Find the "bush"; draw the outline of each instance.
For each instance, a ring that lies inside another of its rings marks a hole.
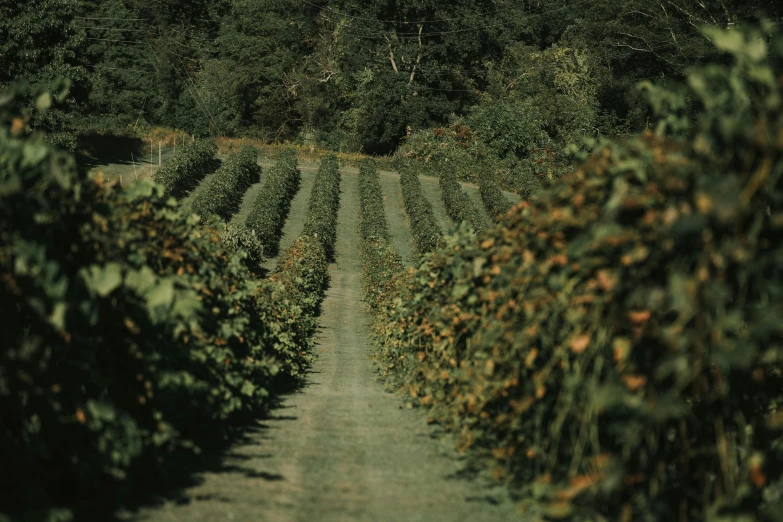
[[[483,231],[489,224],[484,216],[469,197],[463,190],[456,178],[451,174],[444,172],[439,177],[440,182],[441,194],[447,214],[454,222],[458,224],[466,222],[477,232]]]
[[[263,263],[263,246],[254,232],[243,224],[236,224],[224,223],[220,237],[223,244],[230,250],[236,252],[241,253],[245,264],[250,271],[260,275],[262,272],[261,264]]]
[[[184,198],[197,187],[206,175],[214,170],[217,162],[215,156],[217,149],[216,141],[211,140],[200,140],[189,143],[177,150],[155,173],[153,177],[155,182],[164,186],[166,195],[179,199]]]
[[[364,298],[373,313],[373,321],[384,321],[383,312],[390,304],[390,299],[394,299],[399,294],[405,269],[400,257],[391,245],[387,222],[385,217],[382,192],[378,173],[372,160],[367,160],[360,164],[359,183],[359,202],[361,218],[361,248],[363,260],[363,271],[362,275]]]
[[[335,155],[329,155],[323,159],[316,176],[310,197],[303,234],[317,237],[322,244],[329,260],[334,260],[334,248],[336,240],[337,214],[340,203],[340,181],[339,164]]]
[[[783,459],[783,364],[783,274],[779,269],[783,254],[783,141],[783,77],[771,66],[783,59],[783,43],[778,38],[770,59],[763,35],[713,30],[709,38],[736,58],[734,67],[712,66],[690,72],[687,85],[675,90],[646,86],[664,127],[673,125],[684,137],[676,141],[653,135],[603,144],[578,171],[518,207],[505,223],[475,238],[465,226],[442,249],[431,254],[385,311],[387,319],[374,324],[386,370],[417,402],[430,408],[429,416],[460,434],[462,447],[493,460],[498,476],[511,478],[531,517],[583,520],[778,520],[783,500],[781,475]],[[690,125],[679,111],[696,103],[701,112]]]
[[[194,212],[204,217],[215,214],[227,221],[238,211],[241,205],[243,196],[249,187],[260,181],[262,168],[257,164],[258,157],[255,148],[248,146],[230,155],[212,177],[205,181],[195,196],[192,207]]]
[[[278,161],[269,171],[246,221],[246,226],[254,231],[263,247],[264,255],[268,257],[273,257],[277,255],[283,227],[289,213],[291,201],[299,189],[301,178],[301,174],[298,169],[296,153],[292,150],[286,150],[280,154]]]
[[[431,204],[423,194],[418,175],[410,166],[401,164],[399,167],[401,188],[406,211],[410,220],[412,234],[418,250],[421,255],[433,250],[441,244],[442,232],[436,220]]]
[[[359,186],[361,219],[361,236],[367,238],[381,238],[389,240],[390,234],[384,212],[383,198],[379,175],[377,171],[373,160],[368,159],[361,162],[359,166]]]
[[[293,312],[280,303],[286,291],[280,284],[248,277],[243,251],[231,252],[220,243],[221,223],[182,216],[160,186],[142,181],[125,190],[86,179],[76,171],[74,157],[47,146],[43,136],[26,134],[24,119],[0,110],[0,300],[4,317],[3,344],[0,354],[0,466],[3,470],[0,513],[31,518],[65,517],[70,509],[83,509],[83,495],[100,490],[102,496],[154,471],[159,456],[188,445],[187,439],[205,423],[224,423],[253,415],[268,406],[271,392],[300,374],[307,363],[308,341]]]
[[[512,204],[503,194],[497,183],[487,175],[479,176],[479,190],[482,201],[490,216],[496,221],[510,210]]]

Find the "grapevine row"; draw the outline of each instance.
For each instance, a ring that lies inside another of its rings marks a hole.
[[[440,174],[439,179],[442,197],[447,214],[457,224],[465,222],[469,223],[475,232],[478,233],[486,229],[489,224],[484,216],[465,192],[457,180],[455,175],[445,171]]]
[[[261,167],[257,164],[258,158],[256,148],[248,146],[230,155],[216,172],[201,185],[194,198],[192,206],[193,211],[203,217],[215,214],[227,221],[238,211],[244,194],[250,186],[260,181],[261,175]]]
[[[316,237],[323,245],[329,260],[333,260],[337,226],[337,213],[340,203],[340,181],[339,164],[336,155],[329,155],[323,159],[315,178],[308,205],[303,234]]]
[[[155,173],[153,177],[155,182],[164,186],[166,195],[178,199],[182,199],[195,189],[206,175],[214,170],[216,162],[215,155],[217,151],[217,146],[215,140],[200,140],[188,143],[176,151]]]
[[[436,220],[431,203],[424,196],[418,174],[408,165],[400,164],[398,168],[399,172],[404,205],[410,221],[411,231],[419,253],[423,254],[435,250],[442,242],[442,232]]]
[[[247,227],[253,230],[261,243],[266,257],[274,257],[278,253],[281,234],[290,209],[291,201],[299,189],[301,181],[301,174],[298,168],[296,153],[292,150],[286,150],[280,154],[278,161],[267,173],[259,193],[246,220]]]

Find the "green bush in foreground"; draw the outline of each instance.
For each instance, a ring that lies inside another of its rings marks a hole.
[[[211,140],[200,140],[186,144],[175,152],[155,173],[153,177],[155,182],[164,186],[166,195],[180,199],[185,197],[194,190],[207,174],[214,170],[216,162],[215,155],[217,151],[216,141]]]
[[[3,342],[0,351],[0,477],[0,518],[26,516],[25,520],[67,519],[71,510],[87,509],[85,495],[99,491],[105,494],[153,471],[157,457],[188,444],[187,438],[204,424],[237,420],[265,409],[274,390],[301,373],[307,362],[309,338],[301,327],[297,304],[282,299],[290,293],[281,284],[248,277],[244,250],[228,251],[220,240],[222,224],[212,221],[205,224],[180,214],[160,187],[141,181],[125,191],[88,180],[76,172],[74,158],[46,145],[44,136],[28,135],[24,118],[0,109],[0,304],[3,311]]]
[[[687,86],[667,90],[648,85],[652,104],[666,125],[684,134],[680,140],[648,136],[603,144],[580,169],[514,210],[504,223],[476,237],[465,227],[425,260],[396,298],[387,299],[374,325],[385,370],[418,403],[429,408],[429,416],[459,434],[462,447],[491,460],[497,476],[508,478],[532,519],[680,521],[701,520],[779,521],[783,510],[783,272],[783,79],[779,66],[783,58],[783,42],[779,37],[768,50],[764,35],[712,29],[708,37],[734,57],[735,65],[706,67],[689,73]],[[689,121],[678,111],[697,106],[699,111]]]
[[[442,232],[436,220],[431,204],[423,194],[418,175],[409,165],[400,164],[399,168],[401,188],[405,208],[410,220],[412,234],[418,250],[421,255],[433,250],[442,244]]]
[[[212,177],[205,181],[196,194],[192,206],[193,212],[203,217],[215,214],[227,221],[239,210],[244,194],[250,186],[260,181],[262,168],[257,164],[258,157],[256,148],[248,146],[230,155]]]
[[[297,158],[295,150],[286,150],[280,154],[278,161],[274,166],[269,169],[256,200],[246,220],[247,227],[254,231],[263,247],[265,256],[270,257],[277,255],[283,227],[289,213],[291,201],[299,189],[301,181],[301,174],[298,168]]]
[[[310,197],[305,221],[303,234],[317,237],[324,247],[328,259],[333,261],[337,227],[337,214],[340,204],[340,181],[339,164],[335,155],[329,155],[324,158],[316,175]]]

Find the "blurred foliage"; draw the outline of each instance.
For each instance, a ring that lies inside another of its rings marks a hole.
[[[0,353],[0,442],[3,446],[0,512],[42,520],[67,519],[70,508],[81,509],[85,494],[108,494],[136,477],[152,473],[159,457],[175,449],[192,446],[187,438],[203,424],[232,422],[264,411],[274,390],[300,376],[308,361],[312,331],[304,329],[310,297],[294,296],[283,283],[254,278],[248,269],[250,254],[241,248],[226,248],[221,238],[223,223],[182,215],[161,187],[142,180],[126,190],[77,173],[73,156],[50,145],[43,134],[30,132],[29,119],[14,106],[14,91],[0,99],[0,303],[4,314],[3,344]],[[37,103],[44,106],[51,97],[42,94]],[[282,271],[277,280],[293,278]]]

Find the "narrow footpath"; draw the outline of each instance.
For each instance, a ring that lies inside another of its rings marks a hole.
[[[219,471],[200,475],[198,484],[184,493],[188,501],[171,502],[138,513],[131,519],[141,521],[197,521],[344,522],[467,522],[521,520],[500,486],[492,489],[473,480],[461,478],[462,463],[449,441],[440,441],[422,411],[405,409],[401,398],[386,392],[378,381],[371,355],[367,316],[361,298],[359,238],[358,176],[343,172],[335,264],[330,267],[331,285],[323,306],[317,358],[305,386],[299,392],[284,399],[283,405],[254,429],[244,443],[229,450]]]

